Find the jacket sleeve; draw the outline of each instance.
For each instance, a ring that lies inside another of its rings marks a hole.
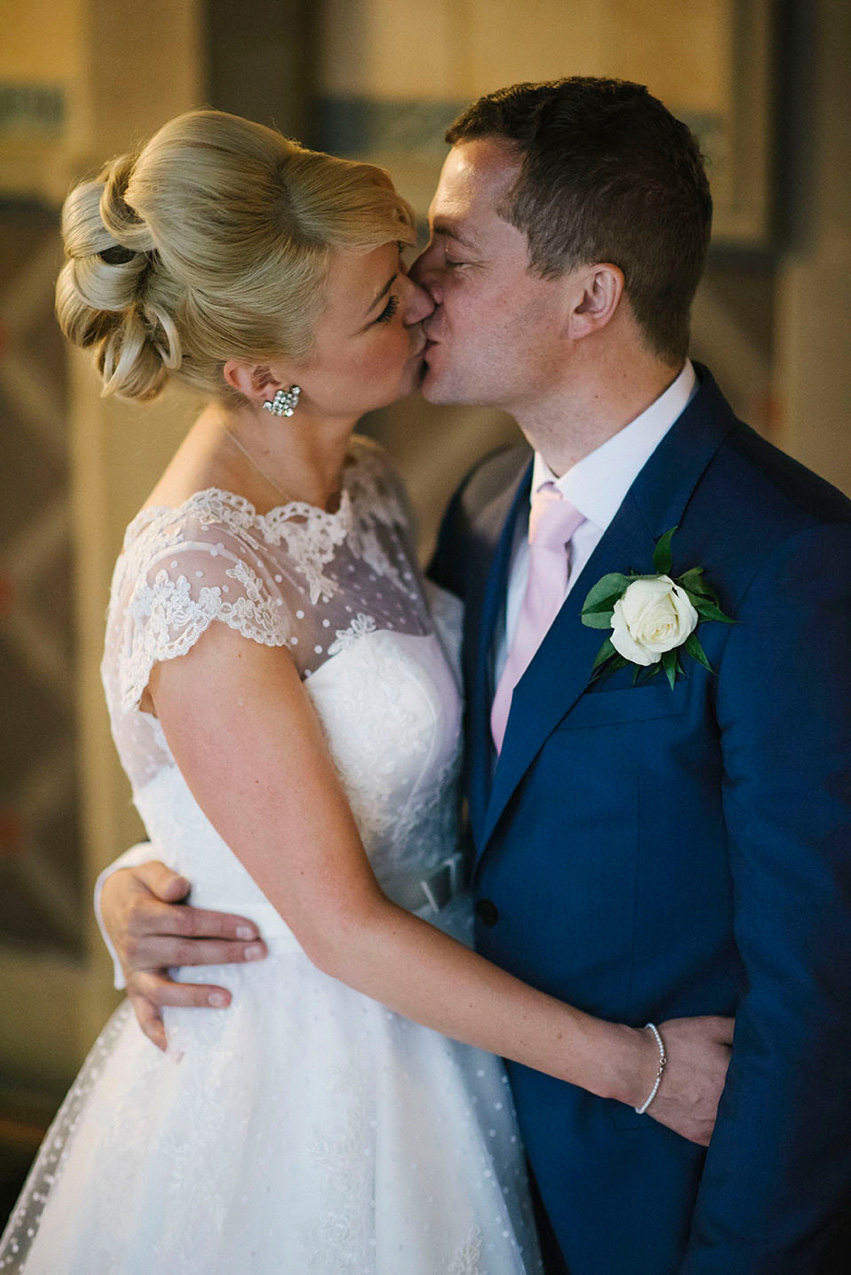
[[[474,465],[455,492],[448,505],[440,526],[435,550],[427,569],[427,576],[436,584],[466,601],[467,583],[471,574],[481,569],[481,549],[477,550],[477,523],[483,509],[508,486],[522,474],[532,455],[528,447],[502,446],[487,454]],[[492,544],[487,547],[487,559],[493,548]]]
[[[468,475],[453,495],[441,520],[435,549],[426,569],[427,578],[440,587],[464,599],[464,567],[465,556],[463,547],[467,522],[464,507],[464,498],[470,476]]]
[[[731,1065],[701,1184],[684,1275],[809,1275],[829,1269],[826,1254],[846,1221],[851,1191],[851,654],[851,526],[813,527],[779,546],[751,584],[731,630],[718,673],[717,708],[724,766],[723,793],[735,903],[735,938],[745,971]]]

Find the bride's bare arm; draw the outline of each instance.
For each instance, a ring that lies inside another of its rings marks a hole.
[[[200,806],[292,929],[310,959],[325,972],[404,1015],[445,1034],[541,1070],[597,1094],[638,1106],[650,1092],[658,1064],[657,1046],[649,1033],[595,1019],[525,984],[389,901],[376,882],[310,700],[285,650],[254,645],[216,623],[187,656],[155,666],[150,686],[156,710],[177,763]],[[720,1019],[695,1020],[708,1043],[700,1083],[663,1085],[653,1114],[695,1141],[708,1141],[728,1056],[729,1023]],[[695,1034],[679,1029],[675,1053],[690,1056]]]

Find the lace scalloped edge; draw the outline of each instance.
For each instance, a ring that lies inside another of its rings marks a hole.
[[[219,597],[220,606],[204,611],[202,602],[195,603],[193,609],[196,613],[192,621],[185,626],[177,638],[167,642],[159,641],[149,627],[139,630],[137,641],[132,644],[131,651],[119,661],[118,677],[121,690],[120,701],[123,711],[132,711],[137,707],[150,678],[152,668],[157,662],[176,658],[186,654],[215,620],[220,620],[246,638],[269,647],[288,646],[288,637],[281,627],[271,624],[251,623],[251,616],[237,610],[242,599],[235,603],[222,603]],[[218,593],[218,588],[203,591],[208,594]]]

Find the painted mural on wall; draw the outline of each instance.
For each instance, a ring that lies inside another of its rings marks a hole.
[[[521,6],[514,0],[327,0],[322,8],[319,143],[340,153],[369,156],[390,167],[407,195],[422,212],[444,153],[441,133],[465,103],[504,84],[572,75],[603,75],[644,83],[696,131],[708,160],[716,208],[715,238],[738,244],[763,243],[769,231],[772,7],[770,0],[702,0],[698,6],[677,0],[528,0]]]
[[[82,951],[81,858],[74,755],[73,576],[70,545],[65,366],[63,344],[53,316],[53,289],[60,256],[57,213],[31,201],[0,202],[0,703],[0,941],[3,945],[76,954]]]

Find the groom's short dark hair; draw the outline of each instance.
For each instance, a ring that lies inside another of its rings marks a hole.
[[[623,270],[627,297],[650,346],[659,356],[679,362],[688,353],[690,308],[703,268],[711,230],[712,202],[701,153],[693,133],[642,86],[626,81],[572,76],[559,81],[518,84],[481,97],[463,112],[445,134],[450,145],[485,137],[507,142],[522,158],[521,172],[499,214],[527,235],[531,268],[544,277],[557,277],[568,269],[593,262],[610,262]]]

